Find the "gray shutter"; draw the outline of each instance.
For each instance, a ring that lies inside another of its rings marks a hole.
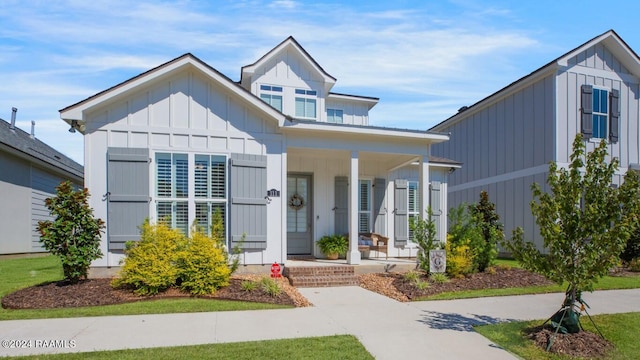
[[[379,234],[384,235],[386,234],[386,214],[387,210],[384,206],[384,199],[386,191],[386,180],[383,178],[374,178],[374,231]]]
[[[582,111],[581,116],[581,131],[584,138],[586,140],[592,137],[593,133],[593,123],[592,118],[593,100],[592,93],[594,88],[590,85],[582,85],[581,90],[581,107]]]
[[[409,239],[408,222],[408,187],[407,180],[397,179],[395,182],[395,203],[394,216],[395,234],[394,246],[398,247],[406,246]]]
[[[620,107],[619,90],[613,88],[610,94],[610,125],[609,127],[610,131],[609,135],[609,139],[611,143],[617,143],[619,136],[619,127]]]
[[[107,233],[110,250],[123,250],[127,241],[136,241],[140,239],[139,227],[149,216],[149,205],[150,199],[149,178],[150,174],[149,165],[150,161],[148,148],[121,148],[109,147],[107,151],[108,166],[107,171],[108,210],[107,221]]]
[[[334,211],[334,219],[335,221],[334,230],[336,234],[347,234],[349,230],[348,201],[349,197],[348,186],[348,178],[344,176],[336,176],[335,179]]]
[[[265,249],[267,245],[267,202],[265,198],[267,189],[267,158],[263,155],[231,154],[231,170],[230,177],[231,191],[230,224],[231,246],[240,246],[244,249]],[[244,237],[244,243],[240,243]]]
[[[432,213],[432,219],[436,226],[436,236],[439,240],[439,233],[441,217],[442,213],[441,202],[441,183],[437,181],[432,181],[430,185],[430,206]]]

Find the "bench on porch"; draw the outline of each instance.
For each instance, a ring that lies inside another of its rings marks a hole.
[[[360,252],[371,251],[377,251],[378,253],[382,252],[385,253],[385,256],[388,260],[388,244],[389,238],[379,234],[375,233],[359,233],[358,245],[358,249]]]

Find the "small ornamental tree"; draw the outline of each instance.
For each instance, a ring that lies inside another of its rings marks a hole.
[[[439,248],[440,244],[437,238],[435,222],[432,217],[432,211],[430,207],[428,210],[428,216],[426,220],[420,217],[412,218],[410,224],[413,236],[413,240],[418,246],[420,250],[417,255],[418,267],[427,272],[430,270],[430,266],[429,251]]]
[[[500,221],[499,215],[495,212],[495,204],[489,201],[489,197],[486,191],[480,192],[480,199],[479,203],[469,205],[469,210],[474,219],[481,230],[484,243],[476,252],[476,261],[479,272],[483,272],[488,267],[494,263],[498,253],[497,244],[502,241],[504,237],[503,230],[503,225]]]
[[[56,189],[56,196],[46,199],[44,203],[56,220],[39,221],[37,228],[41,235],[40,240],[46,250],[60,258],[62,263],[64,278],[71,283],[76,283],[82,278],[86,278],[89,267],[92,261],[102,257],[100,246],[100,234],[104,228],[104,222],[100,219],[93,217],[93,211],[88,204],[89,192],[86,188],[79,190],[74,190],[73,185],[70,181],[63,181]]]
[[[538,184],[532,184],[533,198],[531,208],[543,238],[547,254],[542,254],[532,242],[525,242],[522,228],[515,229],[513,238],[504,245],[524,267],[538,273],[559,284],[568,283],[566,297],[560,310],[551,317],[552,325],[563,332],[580,332],[579,320],[580,310],[586,305],[581,297],[581,291],[592,291],[596,281],[607,273],[618,261],[618,257],[638,223],[639,198],[640,194],[637,173],[628,170],[620,187],[612,186],[613,177],[618,167],[618,161],[615,157],[607,163],[607,146],[604,140],[591,152],[586,153],[584,142],[580,133],[575,139],[568,169],[560,168],[554,163],[550,163],[547,181],[549,192],[544,192]]]

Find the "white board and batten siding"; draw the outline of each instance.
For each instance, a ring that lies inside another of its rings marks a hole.
[[[283,189],[282,157],[283,141],[277,129],[277,123],[272,119],[263,118],[258,112],[240,100],[222,85],[195,70],[185,70],[163,79],[156,79],[141,89],[112,101],[86,115],[87,127],[85,138],[85,184],[92,192],[91,204],[97,216],[107,220],[107,202],[102,200],[102,195],[107,193],[107,163],[106,148],[149,148],[149,186],[150,192],[149,213],[154,222],[156,213],[155,184],[155,153],[161,152],[200,154],[224,155],[229,159],[234,154],[245,154],[265,157],[269,170],[266,179],[266,189]],[[281,226],[280,198],[274,198],[267,206],[275,211],[267,211],[268,238],[279,240],[263,249],[246,252],[242,261],[248,263],[270,263],[283,260],[283,250],[279,242],[282,237]],[[95,262],[93,266],[117,266],[123,256],[120,251],[109,252],[108,241],[102,241],[102,250],[107,256]],[[193,176],[189,175],[189,187],[193,187]],[[228,163],[227,177],[231,168]]]

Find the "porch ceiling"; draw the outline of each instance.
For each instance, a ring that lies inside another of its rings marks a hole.
[[[400,166],[408,164],[418,159],[418,155],[411,155],[395,154],[380,152],[375,152],[361,151],[359,154],[359,161],[364,163],[373,162],[380,164],[384,169],[391,170]],[[347,160],[351,158],[351,152],[343,150],[319,149],[295,148],[288,148],[287,151],[290,156],[305,158],[322,159],[337,159]]]

